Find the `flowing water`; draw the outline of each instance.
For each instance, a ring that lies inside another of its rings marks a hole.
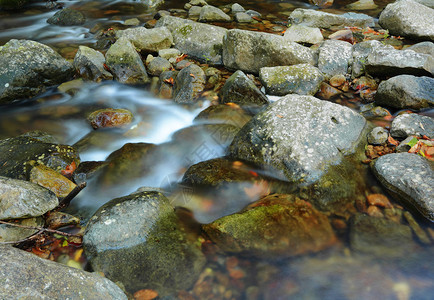
[[[222,147],[205,135],[198,137],[193,146],[184,149],[182,143],[172,141],[172,134],[179,130],[193,125],[195,116],[210,104],[204,100],[194,107],[184,107],[167,100],[157,99],[144,87],[132,87],[110,82],[84,84],[76,94],[72,96],[58,91],[54,88],[31,100],[0,108],[0,138],[12,137],[31,130],[42,130],[55,136],[60,143],[81,145],[80,156],[82,161],[103,161],[113,152],[127,143],[151,143],[157,145],[160,154],[155,160],[147,173],[139,178],[107,188],[92,182],[74,199],[69,211],[80,216],[85,220],[101,205],[111,199],[134,191],[142,185],[176,191],[171,198],[174,205],[184,205],[195,211],[195,218],[202,223],[210,222],[215,218],[238,211],[252,199],[239,200],[235,206],[224,202],[221,198],[238,197],[238,189],[228,189],[217,195],[201,195],[178,189],[177,183],[189,165],[204,160],[225,155]],[[351,255],[346,244],[342,243],[331,250],[313,257],[305,256],[278,263],[244,258],[241,268],[246,272],[252,271],[255,275],[245,275],[245,280],[235,280],[232,276],[229,284],[232,294],[225,298],[255,299],[255,295],[265,299],[286,299],[291,297],[309,299],[376,299],[382,297],[394,299],[432,299],[434,286],[433,247],[419,244],[416,254],[394,259],[365,256],[356,257]],[[31,39],[51,46],[67,59],[72,59],[80,44],[96,48],[98,29],[121,28],[125,20],[136,17],[143,23],[152,19],[155,11],[136,1],[84,1],[58,1],[49,5],[77,8],[86,15],[87,21],[83,26],[62,27],[45,23],[58,10],[47,8],[46,2],[34,2],[24,12],[0,12],[0,46],[12,39]],[[97,142],[81,143],[96,134],[86,120],[87,115],[94,110],[106,107],[120,107],[130,110],[135,119],[129,128],[119,131],[112,131],[95,138]],[[255,9],[277,26],[284,26],[289,13],[297,7],[314,8],[311,4],[301,1],[260,1],[238,0],[246,9]],[[353,1],[341,0],[326,10],[333,12],[349,11],[344,7]],[[390,0],[375,1],[378,8],[362,11],[375,17]],[[185,1],[166,1],[159,9],[182,8]],[[216,6],[236,2],[224,0],[208,2]],[[433,230],[432,225],[419,220],[426,230]],[[216,280],[211,285],[211,289],[216,289],[223,285]],[[205,154],[200,147],[205,143],[208,148]],[[272,27],[261,29],[273,31]]]

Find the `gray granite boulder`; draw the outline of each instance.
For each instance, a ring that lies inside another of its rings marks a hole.
[[[120,281],[125,287],[127,291],[133,293],[141,289],[152,289],[157,291],[161,297],[183,289],[188,289],[197,279],[205,264],[205,258],[202,253],[196,236],[189,235],[180,224],[174,211],[167,198],[157,191],[143,191],[119,198],[113,199],[100,208],[89,221],[83,240],[85,252],[94,270],[104,273],[106,277],[116,282]]]
[[[368,15],[356,13],[345,13],[340,15],[334,14],[329,13],[317,10],[297,8],[291,14],[289,18],[289,23],[294,24],[298,24],[313,27],[325,28],[338,27],[342,28],[346,26],[350,27],[354,26],[363,28],[368,27],[374,27],[374,19]]]
[[[140,56],[131,42],[126,38],[120,38],[112,45],[110,47],[105,56],[107,65],[113,73],[115,77],[115,79],[121,83],[132,84],[143,84],[149,82],[148,74]]]
[[[365,69],[368,73],[374,76],[387,76],[407,74],[418,76],[434,76],[434,57],[427,54],[418,53],[411,50],[398,50],[387,48],[376,48],[366,57]]]
[[[390,132],[393,137],[398,138],[405,138],[410,135],[415,135],[421,137],[425,135],[429,138],[434,138],[434,119],[428,116],[424,116],[416,114],[403,114],[398,116],[393,120],[391,130]]]
[[[372,167],[374,173],[377,178],[390,194],[398,198],[402,204],[406,205],[410,208],[415,208],[424,216],[434,223],[434,170],[433,163],[419,155],[410,153],[394,153],[379,157],[375,162]]]
[[[428,77],[418,77],[410,75],[400,75],[391,78],[385,81],[382,81],[378,87],[375,97],[375,101],[378,105],[391,107],[399,109],[408,108],[419,110],[425,108],[434,106],[434,78]]]
[[[358,43],[353,46],[353,56],[351,69],[352,73],[351,73],[353,78],[357,78],[365,74],[365,68],[366,60],[369,54],[373,52],[377,49],[392,50],[393,52],[394,48],[389,45],[385,45],[378,41],[374,40],[368,40],[370,41],[365,41]]]
[[[434,20],[434,9],[412,0],[399,0],[389,4],[388,4],[379,17],[379,23],[383,28],[388,29],[391,34],[399,36],[403,36],[419,40],[429,40],[434,41],[434,23],[431,21]]]
[[[164,16],[158,20],[156,27],[166,27],[171,31],[176,49],[202,62],[218,65],[222,65],[222,41],[227,29],[220,27],[201,23],[170,16]]]
[[[98,274],[86,272],[78,269],[69,267],[55,262],[40,258],[35,255],[25,251],[11,247],[0,246],[0,283],[0,293],[3,299],[86,299],[127,300],[127,296],[123,292],[116,284]]]
[[[268,33],[249,31],[245,30],[233,29],[228,31],[223,40],[223,60],[224,64],[227,68],[240,70],[247,72],[258,74],[261,67],[285,66],[297,64],[306,63],[313,65],[315,64],[313,52],[308,48],[288,40],[281,36]]]
[[[147,29],[143,27],[137,27],[124,30],[120,30],[116,32],[116,39],[123,37],[127,39],[135,46],[138,51],[143,52],[157,52],[162,49],[166,49],[171,47],[173,43],[173,38],[171,32],[167,28],[163,27],[155,28],[151,29]]]
[[[241,105],[264,105],[268,103],[268,99],[258,88],[251,79],[248,78],[242,71],[238,70],[231,75],[226,81],[219,93],[221,103],[235,103]]]
[[[200,94],[204,89],[206,81],[206,77],[204,72],[199,66],[195,64],[191,64],[191,65],[181,70],[178,74],[175,80],[174,100],[178,103],[194,103],[198,98]]]
[[[72,64],[63,58],[48,46],[29,40],[18,40],[12,39],[3,46],[0,47],[0,104],[8,103],[17,99],[32,97],[44,91],[46,87],[62,83],[72,78],[74,71]]]
[[[86,79],[94,81],[107,80],[113,79],[113,75],[104,68],[105,58],[103,54],[91,48],[84,46],[79,46],[79,49],[76,54],[74,58],[73,65],[78,73]]]
[[[56,12],[53,16],[48,19],[47,18],[47,23],[62,26],[68,26],[81,25],[85,23],[86,19],[83,13],[77,10],[70,8],[65,8],[61,10]]]
[[[325,78],[322,72],[317,68],[308,64],[297,64],[299,65],[288,66],[266,67],[260,69],[259,77],[261,82],[264,86],[267,94],[282,96],[289,94],[310,95],[314,95],[318,90]]]
[[[238,133],[229,148],[232,157],[256,164],[263,165],[274,170],[279,177],[288,181],[308,184],[318,181],[330,166],[338,164],[342,161],[343,157],[354,152],[356,147],[361,141],[366,122],[364,118],[350,109],[327,101],[323,101],[311,96],[288,95],[273,103],[263,111],[255,115]]]
[[[284,33],[284,37],[290,41],[301,43],[316,44],[322,42],[324,39],[321,32],[319,28],[315,27],[311,27],[302,25],[298,25],[294,24],[289,27]]]
[[[203,6],[200,12],[199,19],[200,22],[227,22],[231,21],[231,20],[230,16],[225,13],[220,9],[216,7],[210,5],[206,5],[204,6]]]
[[[432,42],[424,41],[426,42],[421,42],[413,45],[405,49],[408,50],[412,50],[418,53],[428,54],[432,56],[434,56],[434,43]]]
[[[348,69],[352,61],[353,52],[353,48],[351,44],[345,41],[337,40],[328,40],[323,42],[319,49],[318,65],[318,69],[329,78],[335,75],[344,75],[348,73]]]
[[[0,220],[33,217],[40,216],[58,206],[59,202],[56,196],[51,192],[49,190],[38,185],[27,181],[4,177],[0,177]]]

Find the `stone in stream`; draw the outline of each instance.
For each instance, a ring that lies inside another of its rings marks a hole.
[[[84,46],[79,46],[79,49],[75,55],[73,63],[74,67],[79,74],[86,79],[94,81],[109,80],[113,80],[113,75],[104,68],[105,59],[102,53],[91,48]]]
[[[230,16],[225,13],[220,9],[216,7],[210,5],[207,5],[203,6],[200,12],[199,19],[200,22],[230,22],[231,20]]]
[[[267,94],[282,96],[289,94],[310,95],[314,95],[318,90],[322,82],[325,78],[322,72],[317,68],[308,64],[297,64],[299,65],[288,66],[266,67],[260,69],[259,76],[261,82],[264,86]]]
[[[425,134],[429,138],[434,138],[434,119],[430,117],[416,114],[403,114],[398,116],[392,121],[392,125],[390,133],[395,138],[406,138],[407,136],[414,135],[422,138]]]
[[[155,57],[155,58],[151,60],[147,66],[149,74],[153,76],[159,76],[165,71],[167,71],[171,69],[172,67],[171,63],[166,59],[161,57]]]
[[[150,81],[144,65],[139,54],[137,52],[131,42],[126,38],[120,38],[112,45],[110,47],[105,56],[106,60],[106,64],[113,73],[115,79],[121,83],[132,84],[144,84]]]
[[[241,23],[250,23],[254,21],[254,19],[248,14],[244,12],[239,12],[234,15],[234,17],[236,22]]]
[[[60,174],[52,169],[43,165],[37,165],[31,169],[29,177],[29,181],[37,184],[41,186],[46,188],[51,191],[59,198],[63,198],[65,197],[76,188],[76,184],[64,176]]]
[[[292,195],[274,194],[265,197],[258,201],[251,204],[238,213],[223,217],[209,224],[203,225],[203,229],[210,238],[214,242],[223,250],[229,252],[247,254],[262,257],[286,257],[304,254],[311,252],[317,252],[327,248],[336,242],[336,238],[327,216],[313,208],[311,204]]]
[[[204,89],[206,81],[206,77],[204,72],[197,64],[192,64],[187,67],[181,70],[176,77],[175,82],[174,101],[178,103],[192,103],[196,102],[201,93]]]
[[[64,26],[70,26],[81,25],[85,23],[86,19],[83,13],[77,10],[70,8],[65,8],[61,10],[56,12],[53,16],[48,19],[47,18],[47,23],[55,25]]]
[[[426,218],[434,223],[434,168],[432,163],[425,158],[416,154],[408,153],[395,153],[382,156],[376,160],[372,167],[374,173],[377,178],[388,191],[391,194],[398,198],[402,203],[410,208],[415,208]]]
[[[149,29],[142,27],[137,27],[124,30],[120,30],[116,32],[116,38],[119,39],[123,37],[130,41],[136,48],[140,52],[148,53],[151,52],[158,52],[159,50],[166,49],[171,47],[173,43],[173,38],[171,32],[167,28],[163,27]]]
[[[309,9],[296,8],[291,14],[289,18],[289,23],[294,24],[298,24],[313,27],[325,28],[338,27],[359,27],[363,28],[368,27],[374,27],[374,19],[366,14],[362,14],[350,12],[339,15],[325,12],[317,10]]]
[[[418,110],[434,106],[434,78],[424,76],[422,77],[418,77],[410,75],[400,75],[381,82],[377,90],[375,97],[375,103],[382,106],[391,107],[398,109],[409,108]]]
[[[222,41],[227,29],[220,27],[201,23],[170,16],[164,16],[158,20],[156,27],[166,27],[171,31],[173,38],[175,48],[193,58],[203,62],[215,65],[222,65]]]
[[[119,109],[106,108],[102,109],[92,112],[87,118],[91,125],[95,129],[113,127],[122,127],[127,125],[131,123],[133,119],[133,114],[129,110],[123,109]]]
[[[384,45],[380,42],[375,40],[371,40],[365,41],[353,45],[353,62],[351,67],[352,73],[352,78],[357,78],[365,74],[365,66],[366,60],[369,54],[373,52],[377,49],[394,50],[393,46],[388,45]]]
[[[249,31],[245,30],[233,29],[227,32],[223,40],[223,62],[226,67],[230,69],[241,70],[245,72],[258,74],[261,67],[286,66],[305,63],[315,65],[314,56],[312,50],[299,44],[290,41],[281,36],[269,33]]]
[[[121,282],[129,293],[133,293],[142,289],[152,289],[157,291],[160,296],[165,296],[191,287],[196,280],[205,264],[206,260],[200,249],[196,234],[190,234],[179,224],[179,220],[167,198],[157,191],[143,191],[112,200],[100,208],[89,221],[83,240],[85,252],[93,269],[99,272],[103,272],[106,277],[116,282]]]
[[[221,103],[234,103],[240,105],[255,105],[260,106],[268,104],[268,99],[259,89],[252,80],[245,75],[245,73],[240,70],[238,70],[231,75],[226,81],[219,93]]]
[[[349,42],[337,40],[328,40],[323,42],[319,48],[318,69],[328,78],[333,76],[342,74],[343,75],[347,74],[350,64],[352,60],[353,52],[353,46]]]
[[[380,15],[379,20],[379,25],[388,30],[392,34],[398,36],[403,36],[418,40],[429,40],[434,41],[434,25],[432,21],[434,18],[434,9],[412,0],[399,0],[387,5]]]
[[[214,121],[229,124],[236,126],[240,128],[244,126],[251,118],[251,116],[239,106],[230,105],[222,104],[212,105],[202,111],[195,117],[194,121],[197,123],[205,122],[210,123]]]
[[[289,27],[284,33],[284,37],[290,41],[300,43],[316,44],[322,42],[324,39],[322,34],[319,28],[315,27],[311,27],[302,25],[298,25],[294,24]]]
[[[367,139],[369,144],[377,145],[381,145],[387,142],[389,134],[387,130],[382,127],[376,127],[368,134]]]
[[[4,246],[0,246],[0,283],[0,294],[9,299],[82,299],[97,300],[101,299],[112,300],[127,300],[127,296],[123,292],[116,284],[98,274],[87,272],[60,264],[55,262],[40,258],[33,254],[16,248]]]
[[[36,184],[31,182],[3,177],[0,177],[0,220],[34,217],[37,217],[42,215],[58,206],[59,202],[56,196],[48,190]]]
[[[57,53],[49,47],[38,42],[27,40],[20,40],[12,39],[4,45],[0,47],[0,104],[8,103],[20,99],[32,97],[45,91],[47,87],[67,81],[72,78],[74,71],[72,64],[63,58]]]

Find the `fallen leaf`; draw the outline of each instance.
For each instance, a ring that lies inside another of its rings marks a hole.
[[[399,145],[399,142],[390,136],[388,138],[389,145],[390,144],[397,146]]]

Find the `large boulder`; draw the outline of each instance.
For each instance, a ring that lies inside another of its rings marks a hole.
[[[73,64],[76,70],[80,75],[86,79],[94,81],[99,81],[104,79],[109,80],[113,79],[113,75],[104,68],[105,58],[103,54],[91,48],[84,46],[80,46],[74,58]]]
[[[40,258],[33,254],[11,247],[0,246],[0,283],[0,293],[4,299],[85,299],[127,300],[127,296],[123,292],[116,284],[98,274],[86,272],[78,269],[69,267],[58,263]]]
[[[202,62],[218,65],[222,65],[222,41],[227,29],[221,27],[205,24],[170,16],[164,16],[158,20],[156,27],[167,27],[172,34],[174,43],[176,48],[189,56]]]
[[[408,153],[394,153],[382,156],[375,161],[372,168],[376,177],[388,191],[390,193],[399,199],[402,203],[410,208],[415,208],[424,216],[434,223],[434,168],[432,163],[425,158],[416,154]]]
[[[313,52],[308,48],[286,39],[282,36],[268,33],[248,31],[246,30],[233,29],[228,31],[223,40],[223,60],[224,64],[227,68],[240,70],[247,72],[258,74],[261,67],[286,66],[305,63],[313,65],[315,64]]]
[[[379,17],[379,23],[383,28],[388,29],[391,34],[399,36],[404,36],[418,40],[429,40],[434,41],[434,25],[432,21],[434,18],[434,9],[412,0],[399,0],[389,4],[388,4]]]
[[[138,51],[143,52],[157,52],[162,49],[166,49],[171,47],[173,43],[173,38],[171,33],[166,27],[162,27],[150,29],[146,29],[145,27],[137,27],[124,30],[120,30],[116,32],[116,38],[118,39],[124,37],[130,41],[134,45]]]
[[[302,95],[314,95],[318,90],[325,78],[322,72],[317,68],[308,64],[297,64],[299,65],[288,66],[266,67],[260,69],[259,77],[261,82],[264,86],[267,94],[282,96],[292,93]]]
[[[104,273],[106,277],[116,282],[120,281],[130,293],[143,289],[152,289],[157,291],[161,297],[180,290],[187,289],[196,281],[205,263],[205,258],[200,249],[200,244],[195,235],[188,235],[184,228],[179,224],[179,220],[167,198],[157,191],[143,191],[112,200],[100,208],[89,221],[83,240],[85,252],[94,270]]]
[[[375,97],[375,101],[377,105],[392,107],[398,109],[409,108],[419,110],[425,108],[434,106],[434,78],[428,77],[417,77],[410,75],[400,75],[391,78],[385,81],[382,81],[379,86]]]
[[[4,104],[19,99],[32,97],[46,90],[46,87],[62,83],[72,78],[74,70],[72,64],[67,61],[48,46],[33,41],[13,39],[0,48],[0,104]]]
[[[345,75],[348,71],[348,69],[352,60],[353,51],[353,47],[349,42],[338,40],[328,40],[323,42],[319,49],[318,65],[318,69],[329,78],[335,75]]]

